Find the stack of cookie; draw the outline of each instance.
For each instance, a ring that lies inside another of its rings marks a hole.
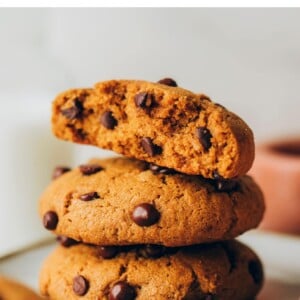
[[[40,283],[42,294],[53,299],[160,299],[252,299],[261,288],[263,279],[262,266],[256,254],[246,246],[233,239],[242,233],[257,226],[262,219],[264,208],[263,196],[258,186],[246,173],[251,166],[254,156],[254,145],[252,132],[240,118],[220,105],[212,102],[207,96],[199,95],[177,87],[175,80],[167,78],[155,83],[139,81],[114,80],[100,83],[90,89],[72,89],[61,94],[54,100],[52,121],[54,134],[62,139],[112,150],[125,156],[107,159],[94,159],[72,170],[62,167],[55,169],[54,179],[40,199],[40,212],[45,228],[57,234],[60,245],[46,261],[42,269]]]

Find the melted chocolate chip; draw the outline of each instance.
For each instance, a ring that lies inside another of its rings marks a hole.
[[[165,78],[160,80],[159,79],[158,83],[173,87],[177,87],[178,86],[176,82],[176,81],[171,78]]]
[[[153,95],[146,92],[141,92],[135,96],[135,102],[136,106],[144,109],[146,108],[150,108],[154,103],[154,97]]]
[[[261,282],[263,278],[263,274],[262,270],[261,265],[258,261],[254,260],[253,260],[248,263],[248,270],[252,277],[254,282],[257,284],[261,283]]]
[[[112,112],[111,111],[107,111],[103,113],[100,119],[101,124],[106,128],[111,130],[115,128],[116,127],[118,123],[117,121],[112,114]]]
[[[173,169],[169,169],[171,168],[162,167],[151,163],[149,165],[149,169],[155,174],[163,174],[167,175],[174,174],[177,172]]]
[[[79,143],[83,142],[88,135],[82,128],[78,128],[74,125],[76,124],[66,124],[66,127],[70,129],[73,135],[73,138],[75,142],[81,142]]]
[[[58,218],[57,214],[53,211],[49,211],[45,213],[43,217],[43,224],[46,229],[51,230],[55,230],[57,226],[58,222]]]
[[[212,136],[210,132],[207,128],[203,127],[197,127],[195,133],[196,135],[199,140],[205,151],[208,151],[211,146],[211,140]]]
[[[56,240],[60,243],[61,246],[68,248],[79,243],[79,242],[73,239],[66,236],[57,236]]]
[[[153,143],[153,141],[148,137],[144,137],[143,139],[142,137],[141,143],[142,147],[147,154],[152,157],[156,155],[161,154],[162,150],[163,149],[159,146]]]
[[[131,216],[132,219],[137,225],[142,226],[150,226],[158,222],[159,218],[160,218],[160,214],[156,208],[151,204],[147,203],[143,203],[138,205],[134,208],[134,209]]]
[[[97,249],[97,254],[102,257],[106,259],[110,259],[114,257],[118,254],[119,250],[119,248],[115,246],[98,246]]]
[[[73,282],[73,290],[75,294],[81,296],[85,295],[88,291],[89,287],[89,283],[86,278],[80,275],[74,277]]]
[[[118,281],[111,289],[109,295],[109,300],[131,300],[135,299],[137,295],[135,290],[132,286],[127,283],[123,281]]]
[[[53,180],[56,179],[65,173],[66,173],[70,171],[72,170],[69,167],[59,166],[55,168],[52,174],[52,178]]]
[[[97,192],[88,192],[90,193],[86,193],[79,196],[79,199],[83,201],[89,201],[100,198]]]
[[[153,245],[149,244],[144,246],[140,249],[139,250],[139,254],[146,258],[156,258],[160,257],[165,254],[166,249],[164,246],[158,245]]]
[[[73,106],[65,109],[61,109],[61,113],[68,119],[72,120],[74,119],[78,119],[82,117],[82,115],[84,108],[82,103],[79,98],[75,98],[73,102]]]
[[[74,126],[72,130],[75,140],[79,142],[83,141],[87,137],[87,133],[81,128],[76,128]]]
[[[89,164],[85,165],[80,165],[79,168],[82,174],[87,176],[92,175],[104,169],[102,168],[104,167],[99,166],[101,165],[92,164]]]

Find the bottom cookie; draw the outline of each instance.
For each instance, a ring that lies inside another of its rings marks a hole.
[[[70,299],[97,299],[122,300],[139,299],[144,300],[151,299],[218,300],[242,300],[253,299],[262,287],[263,277],[262,265],[255,253],[247,247],[239,242],[233,240],[213,244],[192,246],[180,248],[165,248],[158,246],[114,247],[103,247],[78,244],[67,248],[60,246],[49,257],[44,263],[40,277],[40,287],[42,294],[53,300]]]
[[[19,283],[10,279],[0,276],[0,300],[41,300],[43,299],[33,292],[33,291]]]

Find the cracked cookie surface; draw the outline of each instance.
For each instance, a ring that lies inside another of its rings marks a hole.
[[[0,299],[3,300],[42,300],[42,298],[40,297],[30,289],[26,287],[20,283],[8,278],[1,276],[0,277]]]
[[[142,300],[155,299],[216,300],[229,300],[233,299],[238,300],[253,299],[261,288],[263,280],[262,266],[256,254],[250,249],[237,241],[232,240],[225,242],[219,242],[214,244],[190,246],[171,250],[166,248],[164,254],[155,258],[145,256],[142,251],[144,246],[126,249],[120,247],[118,252],[113,258],[105,259],[99,253],[99,247],[81,244],[65,248],[60,246],[48,257],[42,268],[40,276],[40,287],[42,294],[54,300],[69,299],[138,299]],[[127,295],[127,298],[117,298],[119,292]]]
[[[213,178],[215,172],[226,179],[245,174],[251,167],[254,157],[254,143],[252,131],[243,120],[220,105],[211,102],[209,98],[203,95],[197,95],[184,89],[163,84],[129,80],[112,80],[96,84],[94,88],[88,89],[73,89],[60,94],[53,103],[52,126],[54,134],[59,138],[70,141],[98,146],[105,149],[109,149],[126,156],[144,160],[162,166],[175,169],[183,173],[198,175],[208,178]]]
[[[45,227],[57,234],[67,236],[76,240],[97,245],[159,244],[172,247],[210,242],[231,239],[248,230],[257,226],[262,218],[264,210],[263,196],[259,188],[251,178],[246,175],[234,180],[214,180],[204,179],[199,176],[190,176],[143,162],[125,158],[112,158],[110,159],[93,159],[88,163],[65,173],[51,183],[41,197],[39,210]]]

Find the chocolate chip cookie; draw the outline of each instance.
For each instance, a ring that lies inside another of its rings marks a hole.
[[[207,178],[218,176],[225,178],[230,178],[245,174],[251,167],[254,157],[254,144],[252,132],[245,122],[237,116],[220,105],[213,103],[207,96],[199,95],[178,87],[175,81],[169,78],[165,78],[158,83],[128,80],[113,80],[99,83],[90,89],[77,89],[69,90],[57,96],[53,104],[52,126],[54,134],[59,138],[70,141],[97,146],[105,149],[109,149],[126,156],[146,161],[157,165],[174,169],[187,174],[200,175]]]
[[[154,299],[160,300],[171,299],[177,300],[181,299],[190,300],[194,299],[207,300],[238,300],[253,299],[261,288],[263,280],[262,265],[255,253],[244,245],[235,240],[213,244],[192,246],[172,249],[151,245],[144,245],[132,247],[115,247],[114,251],[103,247],[80,244],[66,248],[59,246],[44,263],[40,276],[40,287],[42,294],[54,300],[69,299],[108,299],[112,300],[116,299],[123,300],[139,299],[143,300]]]
[[[11,279],[5,278],[7,277],[0,276],[0,299],[3,300],[42,300],[42,298],[40,297],[30,289],[19,283]]]
[[[64,173],[53,181],[41,197],[39,210],[45,227],[60,235],[65,235],[78,241],[100,245],[159,244],[170,247],[204,243],[234,238],[245,231],[257,226],[262,218],[264,210],[263,196],[259,188],[251,178],[246,175],[234,180],[212,180],[197,176],[189,176],[175,171],[132,159],[122,158],[112,158],[110,159],[93,159],[89,163]]]

